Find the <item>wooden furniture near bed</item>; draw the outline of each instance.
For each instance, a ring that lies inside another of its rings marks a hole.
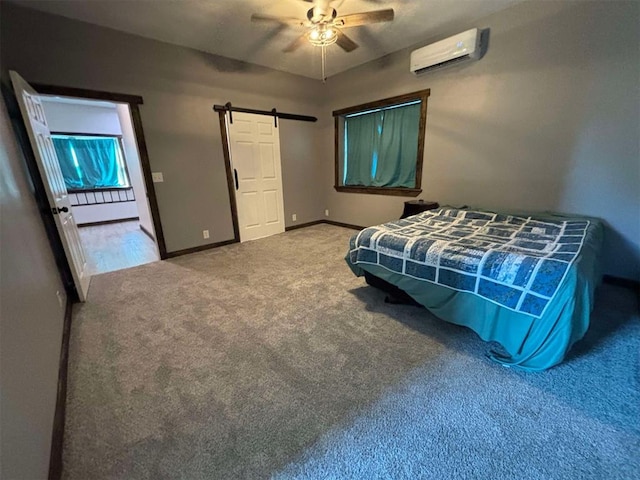
[[[412,200],[404,202],[404,209],[402,214],[400,218],[404,218],[424,212],[430,210],[438,208],[440,205],[436,202],[430,201],[426,201],[422,199]]]
[[[423,306],[440,319],[472,329],[484,340],[497,342],[504,348],[502,353],[491,352],[490,358],[503,365],[528,371],[545,370],[561,362],[573,344],[582,338],[587,330],[596,287],[601,279],[599,260],[604,227],[599,219],[549,213],[527,214],[510,214],[443,207],[384,224],[363,229],[351,238],[346,262],[357,276],[366,276],[367,283],[387,291],[394,297],[407,298]]]

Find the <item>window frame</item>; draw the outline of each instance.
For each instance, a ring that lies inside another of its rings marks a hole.
[[[101,188],[73,189],[67,189],[67,192],[75,194],[80,193],[92,193],[110,190],[129,190],[133,188],[129,172],[125,153],[124,149],[123,138],[121,134],[84,133],[83,133],[53,131],[49,132],[52,137],[55,136],[95,138],[110,138],[117,139],[117,142],[123,162],[124,172],[126,176],[129,186],[99,187]]]
[[[422,90],[383,99],[341,109],[332,112],[334,119],[334,188],[337,192],[350,193],[359,193],[415,197],[422,192],[421,187],[426,127],[427,106],[430,89]],[[398,187],[353,186],[341,184],[340,176],[341,166],[344,162],[342,153],[344,141],[340,133],[344,131],[344,117],[350,114],[389,107],[403,103],[407,103],[418,100],[421,102],[417,155],[416,162],[416,178],[414,188]]]

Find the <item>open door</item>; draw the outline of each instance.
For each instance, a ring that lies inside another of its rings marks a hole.
[[[284,232],[285,228],[284,221],[283,191],[280,154],[279,132],[272,117],[238,112],[234,112],[231,122],[227,114],[227,126],[229,134],[229,146],[231,162],[233,168],[239,225],[240,241],[253,240]]]
[[[84,302],[87,296],[90,280],[90,276],[87,271],[87,265],[76,223],[71,211],[71,207],[65,183],[58,161],[40,99],[37,92],[15,71],[11,71],[10,76],[32,147],[37,165],[43,182],[51,210],[73,277],[79,299]]]

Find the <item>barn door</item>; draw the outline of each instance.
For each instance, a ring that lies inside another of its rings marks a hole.
[[[11,70],[10,74],[13,86],[34,153],[36,161],[46,192],[50,208],[66,254],[80,301],[86,301],[91,276],[87,273],[87,264],[76,224],[72,212],[65,183],[60,168],[40,99],[37,92],[16,72]]]
[[[227,121],[231,162],[234,174],[235,189],[240,237],[241,242],[265,237],[285,231],[284,217],[283,192],[280,153],[279,132],[274,123],[274,118],[270,116],[233,112],[231,123],[227,114]]]

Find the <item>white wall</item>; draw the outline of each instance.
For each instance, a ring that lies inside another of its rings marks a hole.
[[[139,218],[136,201],[128,201],[126,202],[110,203],[90,205],[82,205],[72,206],[72,211],[77,225],[81,226],[87,224]]]
[[[93,205],[73,206],[72,210],[77,225],[139,217],[139,205],[146,202],[146,191],[142,182],[137,151],[134,144],[132,149],[131,140],[131,123],[129,119],[129,139],[124,138],[124,134],[117,105],[112,103],[81,100],[77,103],[62,102],[53,98],[43,97],[43,104],[50,130],[55,132],[74,133],[122,135],[125,148],[125,157],[136,201]],[[128,106],[122,104],[121,108],[128,110]]]
[[[116,107],[119,122],[122,129],[123,141],[123,147],[125,152],[130,180],[135,192],[137,211],[140,225],[149,233],[155,237],[155,231],[146,195],[146,189],[142,172],[138,149],[129,106],[125,104],[118,104]]]
[[[104,102],[83,102],[79,104],[60,101],[50,97],[43,97],[43,104],[50,130],[54,132],[75,133],[87,133],[121,135],[122,131],[115,109],[115,105]]]

